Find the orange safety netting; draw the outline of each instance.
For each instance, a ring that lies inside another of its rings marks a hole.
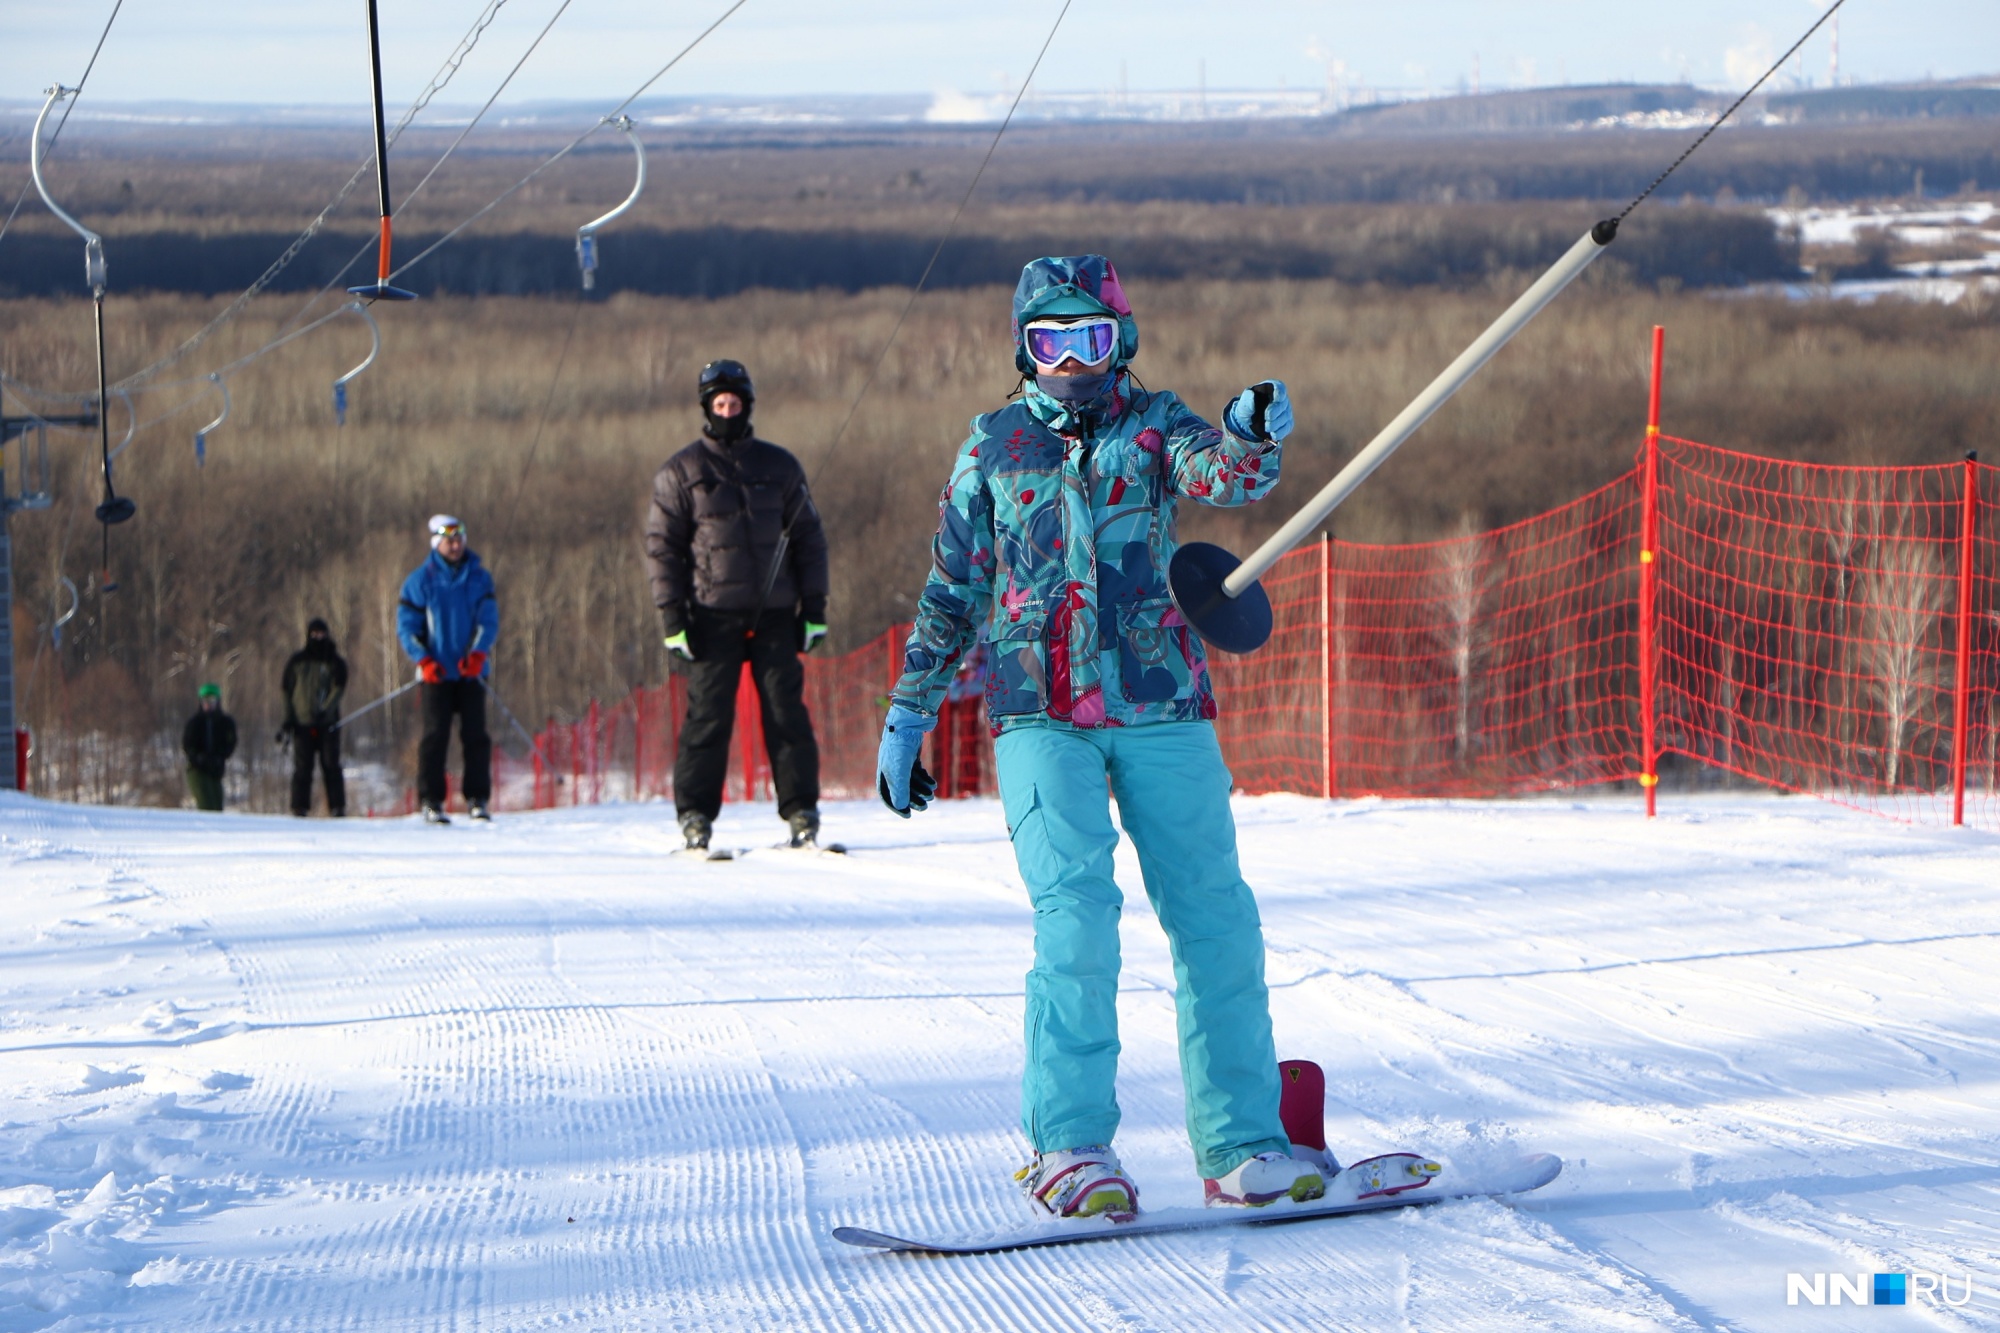
[[[1290,554],[1264,576],[1277,624],[1270,643],[1252,655],[1211,658],[1224,751],[1241,790],[1336,796],[1498,795],[1646,780],[1664,753],[1683,761],[1669,781],[1689,786],[1704,772],[1822,796],[1908,820],[1951,822],[2000,827],[1996,766],[2000,727],[2000,478],[1973,463],[1920,468],[1835,468],[1770,460],[1663,436],[1630,473],[1571,503],[1515,525],[1420,545],[1372,546],[1329,540]],[[682,690],[676,679],[539,733],[530,766],[512,765],[500,788],[508,804],[548,805],[669,796]],[[872,795],[875,748],[907,628],[899,625],[842,658],[807,659],[807,687],[828,798]],[[994,792],[991,751],[976,696],[950,704],[926,756],[948,797]],[[731,800],[770,795],[756,700],[745,677],[729,786]],[[1642,562],[1651,480],[1654,561]],[[1649,711],[1655,755],[1644,753]],[[1655,670],[1640,670],[1649,643]]]
[[[1927,823],[1951,821],[1955,746],[1962,732],[1971,766],[1965,792],[1976,822],[1993,825],[1996,682],[1995,549],[1991,532],[1964,544],[1968,492],[1991,513],[1994,470],[1963,464],[1898,469],[1840,468],[1777,462],[1662,436],[1659,459],[1659,745],[1664,749],[1773,787],[1822,795],[1878,812]],[[1962,728],[1957,717],[1962,575],[1969,575],[1964,627],[1968,706]]]

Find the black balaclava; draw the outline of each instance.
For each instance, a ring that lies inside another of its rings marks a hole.
[[[734,443],[751,438],[753,433],[751,421],[755,398],[753,386],[747,370],[738,362],[725,360],[710,363],[702,372],[699,381],[700,402],[706,422],[703,433],[720,443]],[[718,417],[712,410],[713,397],[724,392],[734,393],[743,400],[744,410],[733,418]]]
[[[305,651],[310,656],[322,658],[330,658],[335,655],[336,649],[330,633],[330,628],[323,619],[315,618],[308,623]],[[313,635],[316,629],[323,636],[315,640]]]

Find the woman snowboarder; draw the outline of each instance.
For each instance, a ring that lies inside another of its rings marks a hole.
[[[1120,891],[1113,879],[1112,796],[1138,851],[1145,887],[1172,946],[1188,1128],[1209,1203],[1251,1206],[1324,1194],[1322,1166],[1293,1156],[1279,1117],[1280,1087],[1263,972],[1264,948],[1256,903],[1238,868],[1230,782],[1211,721],[1217,713],[1201,643],[1173,608],[1166,579],[1180,498],[1229,507],[1259,500],[1275,485],[1291,412],[1284,384],[1266,380],[1229,403],[1217,430],[1171,393],[1145,390],[1127,369],[1138,348],[1138,329],[1111,262],[1089,256],[1038,259],[1024,267],[1013,301],[1014,358],[1024,380],[1018,401],[974,419],[943,496],[932,564],[881,741],[877,785],[886,804],[906,817],[935,793],[917,758],[961,657],[985,633],[990,655],[987,698],[1005,817],[1036,915],[1035,964],[1027,979],[1023,1126],[1035,1157],[1016,1177],[1034,1204],[1059,1218],[1135,1212],[1138,1193],[1110,1147],[1120,1118],[1115,1095]]]

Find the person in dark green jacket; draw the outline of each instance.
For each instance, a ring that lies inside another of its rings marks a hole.
[[[199,708],[183,728],[182,748],[187,760],[186,779],[189,792],[200,811],[220,811],[223,807],[223,781],[227,762],[236,747],[237,733],[234,721],[221,707],[221,691],[215,683],[204,683],[198,690]]]

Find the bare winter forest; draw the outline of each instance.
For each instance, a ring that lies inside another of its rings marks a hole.
[[[347,425],[335,426],[329,389],[369,346],[361,321],[344,316],[232,378],[233,411],[196,468],[191,435],[220,405],[203,374],[275,337],[303,297],[268,295],[164,380],[192,383],[139,396],[141,425],[116,474],[140,514],[110,539],[117,593],[98,593],[92,440],[59,431],[55,506],[14,516],[18,691],[36,734],[96,737],[93,763],[38,780],[98,800],[179,801],[174,734],[200,681],[218,679],[243,731],[249,799],[278,808],[278,671],[312,615],[325,615],[356,671],[349,701],[363,703],[408,678],[392,635],[397,584],[425,553],[422,520],[437,509],[461,514],[500,587],[504,623],[495,685],[530,726],[662,677],[637,535],[651,470],[696,434],[693,375],[709,358],[741,358],[758,377],[758,432],[802,457],[834,545],[834,648],[863,642],[906,614],[923,577],[936,492],[970,415],[1000,405],[1013,387],[1004,270],[1045,251],[1131,245],[1126,280],[1143,332],[1138,374],[1212,416],[1243,384],[1275,375],[1292,386],[1300,420],[1277,496],[1258,510],[1190,515],[1183,533],[1243,548],[1276,525],[1514,297],[1537,263],[1660,154],[1658,137],[1610,137],[1536,158],[1528,144],[1406,147],[1407,171],[1381,146],[1136,142],[1093,194],[1071,166],[1036,185],[1028,142],[998,157],[992,202],[968,213],[959,266],[920,299],[835,453],[828,446],[879,353],[973,160],[965,142],[936,137],[903,146],[680,145],[632,227],[655,237],[625,253],[665,274],[681,268],[671,237],[724,227],[740,249],[763,228],[792,248],[771,279],[575,296],[455,294],[544,288],[462,277],[409,306],[377,308],[385,354],[351,385]],[[1354,541],[1404,541],[1510,522],[1577,496],[1629,467],[1643,431],[1648,328],[1668,327],[1667,426],[1673,434],[1776,457],[1868,464],[1936,463],[2000,445],[2000,318],[1988,303],[1854,305],[1731,295],[1729,283],[1798,268],[1798,247],[1736,199],[1868,196],[1902,189],[1903,165],[1957,155],[1967,187],[1991,190],[1992,151],[1950,124],[1875,136],[1845,192],[1821,138],[1741,135],[1707,169],[1708,196],[1659,210],[1620,265],[1604,264],[1523,335],[1338,514],[1339,536]],[[154,360],[214,316],[286,239],[353,167],[328,158],[144,152],[112,141],[78,152],[73,181],[109,214],[114,293],[106,316],[113,378]],[[0,302],[0,371],[23,383],[74,394],[93,374],[88,302],[21,295]],[[270,231],[247,278],[119,289],[120,255],[171,236],[235,239]],[[567,230],[618,191],[619,158],[600,154],[525,203],[510,235],[566,251]],[[1390,183],[1368,192],[1335,170],[1295,203],[1250,184],[1317,152]],[[412,216],[418,231],[533,159],[476,158]],[[353,741],[359,757],[405,768],[406,730],[390,711]],[[78,616],[52,641],[65,576],[83,590]],[[352,251],[338,238],[324,242],[317,288]],[[1204,161],[1234,190],[1194,194]],[[860,264],[853,237],[893,240]],[[1822,253],[1804,262],[1837,267],[1871,258]],[[51,253],[80,271],[67,239]]]

